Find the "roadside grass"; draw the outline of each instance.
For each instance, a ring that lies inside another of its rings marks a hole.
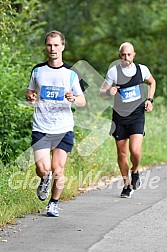
[[[34,212],[38,212],[39,210],[44,208],[44,203],[36,200],[36,196],[34,190],[30,190],[29,186],[25,183],[29,182],[25,179],[27,174],[16,167],[10,168],[9,167],[3,169],[0,174],[0,179],[1,183],[0,188],[0,203],[1,201],[0,210],[0,226],[2,226],[6,224],[7,223],[15,223],[15,219],[18,217],[22,217],[26,214]],[[35,175],[33,171],[35,169],[29,169],[29,173],[32,179],[34,175]],[[30,173],[31,170],[31,175]]]
[[[69,154],[66,166],[66,173],[65,171],[66,181],[65,188],[61,196],[61,201],[75,199],[79,192],[84,191],[87,187],[97,185],[100,180],[104,177],[110,178],[120,175],[119,169],[117,164],[116,149],[114,140],[112,137],[108,137],[99,147],[88,156],[84,156],[79,153],[77,147],[80,142],[89,132],[77,127],[75,130],[76,143],[71,154]],[[4,167],[1,163],[0,176],[0,182],[0,226],[4,226],[8,223],[15,223],[16,217],[22,217],[27,214],[35,212],[40,212],[44,210],[47,205],[48,199],[44,202],[39,201],[36,195],[36,190],[39,180],[35,173],[35,169],[34,165],[24,169],[19,168],[11,165],[12,166]],[[146,135],[143,142],[141,167],[146,166],[154,165],[167,162],[167,116],[166,107],[162,105],[162,100],[157,100],[155,104],[156,107],[152,113],[146,115],[145,131]]]
[[[34,165],[26,169],[21,169],[17,167],[5,167],[1,169],[0,176],[1,185],[0,186],[0,227],[9,223],[14,223],[17,217],[24,217],[24,215],[34,212],[40,212],[44,210],[47,206],[48,200],[42,202],[37,198],[36,193],[36,189],[39,183],[39,179],[35,173],[35,167]],[[104,144],[105,150],[103,152],[103,146],[100,146],[99,149],[94,152],[88,157],[84,157],[78,154],[77,147],[77,142],[72,152],[69,156],[67,161],[65,174],[66,182],[64,190],[61,196],[61,201],[74,199],[79,193],[79,191],[85,191],[88,186],[92,186],[98,183],[101,177],[107,174],[110,176],[117,176],[119,173],[118,167],[111,155],[106,156],[105,152],[109,154],[114,146],[114,141],[110,141],[110,137]],[[76,131],[76,137],[76,138],[80,138],[77,135],[79,135],[83,137],[81,133]],[[116,157],[115,153],[113,157]]]
[[[141,166],[158,164],[159,163],[167,163],[167,107],[166,103],[165,98],[161,97],[157,97],[155,100],[154,109],[151,113],[146,113],[145,134],[146,134],[143,141],[142,155]]]

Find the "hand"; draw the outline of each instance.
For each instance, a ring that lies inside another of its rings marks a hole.
[[[107,95],[115,95],[120,87],[118,86],[113,86],[108,90],[107,91]]]
[[[75,97],[72,92],[66,92],[65,94],[65,98],[70,102],[74,102],[75,101]]]
[[[33,102],[31,103],[35,102],[37,94],[31,90],[28,90],[27,93],[27,97],[28,101]]]
[[[110,91],[111,95],[115,95],[118,91],[118,89],[121,87],[117,86],[112,86],[114,87],[111,87]]]
[[[153,108],[153,105],[152,104],[148,99],[145,103],[145,111],[147,112],[151,112]]]

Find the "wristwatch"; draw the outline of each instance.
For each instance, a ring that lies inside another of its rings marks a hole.
[[[151,98],[146,99],[151,102],[152,103],[153,103],[153,99]]]

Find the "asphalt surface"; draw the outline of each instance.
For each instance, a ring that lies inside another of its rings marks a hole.
[[[29,215],[24,218],[18,219],[16,225],[10,225],[1,230],[0,245],[0,252],[36,252],[40,251],[55,252],[133,252],[166,252],[167,250],[167,169],[167,165],[162,165],[143,171],[141,176],[142,182],[141,188],[133,193],[132,198],[128,199],[123,199],[119,197],[121,191],[120,180],[114,182],[104,188],[93,190],[80,195],[74,200],[66,202],[60,202],[59,206],[60,218],[46,217],[44,213],[33,215]]]

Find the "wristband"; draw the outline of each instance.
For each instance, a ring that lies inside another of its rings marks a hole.
[[[146,99],[151,102],[152,103],[153,103],[153,99],[151,98]]]

